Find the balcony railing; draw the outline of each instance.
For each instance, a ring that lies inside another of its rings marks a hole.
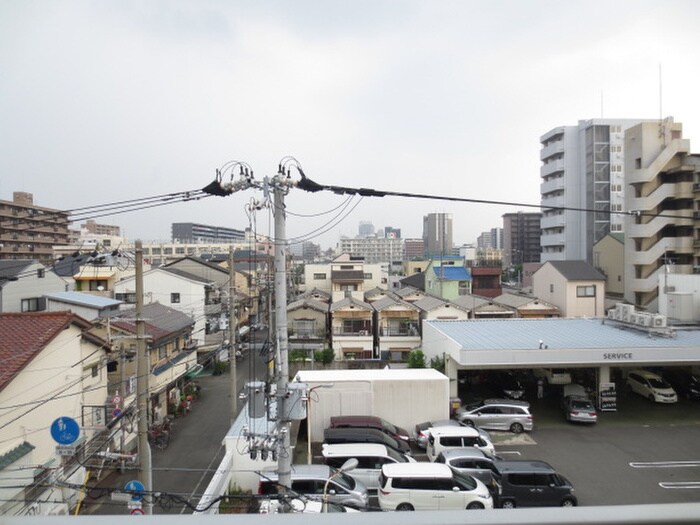
[[[288,335],[289,337],[305,339],[319,338],[323,338],[325,335],[325,330],[322,328],[315,328],[311,329],[290,327],[288,329]]]
[[[395,327],[380,327],[379,332],[379,336],[384,337],[402,336],[406,337],[411,336],[419,336],[420,334],[417,324],[413,325]]]
[[[334,336],[345,336],[364,337],[372,335],[372,329],[348,329],[335,327],[332,332]]]

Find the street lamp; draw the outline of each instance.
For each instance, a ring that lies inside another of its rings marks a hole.
[[[312,464],[311,445],[311,408],[312,400],[311,395],[314,390],[318,388],[330,388],[334,386],[334,383],[323,383],[325,384],[320,384],[309,389],[307,397],[307,464]]]
[[[328,486],[331,480],[342,473],[353,470],[357,467],[358,463],[357,458],[350,458],[334,473],[329,477],[324,486],[323,497],[322,510],[323,514],[327,512],[327,508],[328,498],[327,492]]]

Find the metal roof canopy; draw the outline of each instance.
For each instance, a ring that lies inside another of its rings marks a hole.
[[[519,368],[549,366],[629,366],[655,364],[700,364],[700,330],[670,330],[667,336],[656,335],[604,319],[513,319],[507,320],[490,319],[486,320],[451,321],[441,320],[423,321],[423,351],[428,359],[447,354],[463,368],[504,367]]]

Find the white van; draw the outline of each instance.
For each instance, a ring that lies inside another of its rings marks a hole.
[[[438,455],[442,452],[447,449],[469,447],[475,447],[491,455],[495,455],[495,449],[493,444],[479,433],[476,428],[466,426],[462,427],[447,426],[445,427],[434,427],[430,429],[426,451],[429,461],[434,462]]]
[[[414,510],[452,510],[493,508],[493,499],[485,485],[476,478],[459,472],[442,463],[433,463],[418,462],[389,464],[382,466],[379,482],[378,500],[381,509],[386,511],[391,510],[405,511]]]
[[[358,460],[358,466],[347,472],[348,475],[363,483],[369,491],[377,491],[379,484],[379,478],[382,466],[386,464],[399,463],[416,463],[413,458],[381,444],[369,443],[345,443],[341,444],[323,444],[322,451],[326,465],[339,469],[349,459],[354,458]]]

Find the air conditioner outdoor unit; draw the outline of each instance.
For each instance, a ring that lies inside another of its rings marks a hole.
[[[627,322],[631,324],[635,324],[635,325],[639,324],[637,314],[630,314],[625,320],[625,322]]]
[[[652,319],[651,316],[652,315],[639,313],[637,315],[637,323],[638,325],[647,327],[651,326]]]
[[[622,310],[622,314],[621,320],[625,322],[631,322],[630,317],[634,314],[635,310],[635,309],[634,305],[622,304],[618,304],[618,308]]]
[[[653,315],[652,318],[652,326],[656,328],[663,328],[667,326],[667,320],[666,316],[662,315]]]
[[[607,315],[608,319],[613,320],[615,320],[617,311],[616,309],[610,309],[609,311],[608,309]]]

